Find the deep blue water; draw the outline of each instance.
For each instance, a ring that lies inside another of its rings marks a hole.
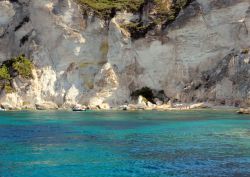
[[[210,111],[202,111],[198,112],[190,111],[188,112],[86,112],[81,113],[71,112],[0,112],[0,177],[122,177],[160,177],[171,176],[182,177],[217,176],[234,177],[250,176],[250,116],[238,115],[232,112]]]

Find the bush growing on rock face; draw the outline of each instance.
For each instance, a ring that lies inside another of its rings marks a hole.
[[[7,65],[2,65],[0,68],[0,80],[10,80],[11,78],[7,67],[5,66]]]
[[[33,66],[32,62],[23,55],[21,55],[19,56],[15,58],[14,57],[14,61],[12,65],[14,70],[16,70],[19,74],[20,75],[24,78],[28,79],[32,78],[32,70]]]
[[[178,8],[182,9],[188,2],[188,0],[177,0],[176,3],[175,3]]]
[[[6,93],[10,93],[14,92],[14,88],[11,86],[10,82],[7,82],[4,87],[4,89]]]
[[[153,22],[147,25],[145,25],[142,23],[138,23],[130,22],[129,24],[123,25],[122,24],[122,28],[123,28],[129,31],[132,38],[134,39],[138,39],[144,36],[145,36],[146,33],[150,30],[152,30],[155,25],[155,23]]]
[[[10,93],[14,91],[13,90],[10,83],[11,79],[11,76],[10,76],[8,68],[7,69],[6,65],[2,65],[0,68],[0,88],[1,90],[5,90],[6,93]]]
[[[241,53],[244,54],[248,54],[249,53],[249,49],[247,48],[243,49],[242,49]]]
[[[31,61],[23,55],[19,55],[18,57],[13,58],[9,60],[4,61],[3,63],[0,67],[0,86],[1,90],[5,90],[6,93],[10,93],[14,91],[14,90],[11,83],[14,78],[19,75],[24,78],[29,79],[33,78],[32,77],[32,71],[33,65]]]
[[[103,18],[110,18],[116,11],[123,10],[134,11],[138,11],[140,7],[144,2],[144,0],[76,0],[80,5],[84,5],[90,8],[96,12],[97,14]]]
[[[131,21],[130,23],[121,25],[121,27],[125,29],[130,32],[132,39],[136,39],[146,36],[147,32],[153,29],[158,25],[164,28],[171,22],[175,20],[181,10],[186,6],[194,0],[174,0],[176,1],[168,0],[75,0],[82,6],[84,11],[86,12],[91,8],[95,13],[97,15],[103,19],[108,20],[114,17],[117,11],[122,11],[126,10],[126,11],[139,14],[140,18],[135,21]],[[144,9],[147,11],[146,14],[147,21],[141,16],[145,16]]]

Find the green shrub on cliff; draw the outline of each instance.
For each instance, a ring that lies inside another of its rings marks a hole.
[[[145,0],[78,0],[79,3],[87,5],[95,10],[100,11],[106,10],[114,8],[118,10],[127,9],[133,11],[133,10],[137,10],[139,7],[144,1]]]
[[[123,24],[122,27],[123,28],[130,32],[132,39],[137,39],[146,36],[147,32],[154,29],[156,25],[161,26],[161,29],[165,29],[167,25],[173,22],[176,18],[181,10],[194,0],[177,0],[173,1],[169,0],[75,0],[82,6],[84,11],[86,12],[91,9],[95,12],[95,14],[106,21],[109,21],[113,17],[114,17],[117,11],[122,11],[127,10],[127,11],[139,14],[139,18],[127,24]],[[144,16],[148,19],[142,18]]]
[[[8,82],[4,85],[4,89],[6,93],[10,93],[14,92],[14,88],[11,86],[10,82]]]
[[[2,65],[0,68],[0,89],[6,90],[4,91],[7,93],[11,93],[13,92],[13,88],[12,88],[10,83],[11,79],[11,77],[9,73],[9,70],[6,65]]]
[[[153,28],[155,25],[155,23],[151,23],[147,25],[144,25],[141,23],[130,22],[130,23],[123,25],[121,27],[129,31],[131,35],[131,36],[133,39],[137,39],[144,36],[149,30],[153,29]]]
[[[14,61],[12,65],[14,70],[15,69],[18,73],[18,74],[22,76],[22,77],[27,79],[32,78],[32,70],[33,66],[32,62],[23,55],[21,55],[19,56],[15,58],[14,57]]]
[[[99,15],[105,18],[106,18],[112,15],[113,11],[126,10],[134,12],[134,11],[138,11],[140,7],[144,2],[144,0],[75,0],[80,4],[86,6],[92,9]]]
[[[177,8],[180,8],[181,9],[187,5],[188,1],[191,1],[189,0],[177,0],[175,4],[176,4]]]
[[[7,69],[6,65],[2,65],[0,68],[0,80],[10,80],[11,79],[8,68]]]
[[[6,93],[10,93],[14,91],[14,89],[12,86],[12,81],[15,77],[19,75],[24,78],[29,79],[33,78],[32,77],[32,71],[33,65],[31,61],[23,55],[19,55],[18,57],[13,58],[9,60],[4,61],[0,67],[0,86],[1,90],[5,90]]]

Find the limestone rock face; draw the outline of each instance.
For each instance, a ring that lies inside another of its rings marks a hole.
[[[147,100],[146,98],[140,95],[138,98],[138,103],[137,104],[139,105],[146,106],[148,101]]]
[[[79,6],[72,0],[30,0],[14,1],[2,0],[0,4],[0,62],[23,53],[31,59],[36,67],[33,71],[34,78],[30,81],[17,77],[13,82],[16,92],[9,94],[1,93],[0,102],[7,103],[13,107],[34,107],[38,104],[50,102],[59,107],[71,107],[76,104],[97,105],[107,104],[111,106],[123,104],[130,101],[131,92],[146,86],[156,90],[163,90],[169,98],[183,102],[197,102],[208,101],[225,104],[242,105],[249,103],[250,97],[250,52],[245,49],[250,49],[250,0],[227,1],[213,0],[198,0],[194,1],[180,13],[174,22],[170,24],[159,34],[149,31],[145,37],[137,40],[132,40],[128,32],[121,27],[131,19],[137,18],[135,14],[120,12],[108,23],[92,14],[83,15]]]
[[[12,4],[8,1],[1,1],[0,6],[1,9],[0,14],[0,25],[3,26],[8,25],[8,24],[11,19],[15,14],[15,11]]]

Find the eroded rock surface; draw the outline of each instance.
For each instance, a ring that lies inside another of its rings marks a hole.
[[[0,62],[23,53],[33,60],[35,67],[32,80],[26,80],[18,77],[13,80],[16,92],[7,94],[2,92],[0,101],[12,107],[20,108],[33,107],[49,102],[60,107],[68,108],[76,104],[83,104],[95,106],[108,104],[112,106],[121,105],[131,101],[130,94],[135,90],[146,86],[155,90],[163,90],[169,99],[184,102],[199,102],[208,101],[223,104],[242,106],[249,104],[250,94],[250,50],[250,2],[246,0],[233,1],[209,0],[196,0],[183,9],[175,20],[160,32],[155,29],[148,31],[145,37],[137,40],[132,40],[128,31],[121,27],[132,19],[137,18],[136,14],[124,12],[118,12],[109,23],[92,14],[83,14],[78,4],[70,0],[33,0],[11,1],[0,1]]]

